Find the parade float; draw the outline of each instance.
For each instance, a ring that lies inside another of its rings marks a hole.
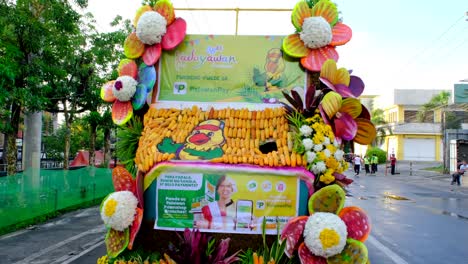
[[[101,217],[108,230],[105,240],[107,255],[99,259],[97,263],[369,263],[367,249],[364,243],[371,229],[370,221],[364,211],[357,207],[345,206],[345,187],[353,181],[343,175],[349,166],[343,158],[343,149],[356,143],[366,145],[371,143],[376,133],[368,111],[358,99],[364,89],[364,83],[349,70],[337,67],[338,55],[335,47],[346,44],[352,37],[352,30],[340,20],[336,5],[328,0],[298,2],[292,11],[292,22],[296,33],[285,37],[271,36],[240,36],[186,35],[186,21],[176,17],[171,3],[163,0],[152,6],[140,6],[133,22],[134,30],[124,42],[125,58],[119,63],[119,78],[105,84],[101,91],[102,99],[112,104],[112,119],[120,128],[118,145],[126,154],[119,157],[122,165],[115,168],[112,175],[115,191],[104,199],[100,208]]]

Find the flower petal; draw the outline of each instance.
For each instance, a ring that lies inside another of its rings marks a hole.
[[[359,263],[363,263],[361,264],[367,263],[368,259],[368,252],[367,248],[364,243],[353,239],[347,239],[346,245],[342,252],[336,255],[332,256],[327,259],[327,264],[344,264]],[[343,261],[348,260],[350,261]]]
[[[371,144],[374,139],[375,138],[377,133],[375,127],[370,120],[362,118],[358,118],[354,121],[356,121],[357,127],[357,132],[354,138],[354,141],[359,144],[363,145],[367,145]]]
[[[138,79],[138,83],[144,85],[146,88],[147,92],[151,92],[155,84],[157,77],[155,67],[151,66],[147,66],[145,63],[141,63],[139,68]]]
[[[308,208],[311,215],[317,212],[326,212],[336,214],[338,214],[344,206],[345,200],[345,193],[343,189],[339,186],[335,184],[333,184],[322,188],[311,196],[308,202]]]
[[[336,74],[337,68],[336,61],[332,59],[327,59],[323,64],[321,68],[320,75],[321,78],[324,78],[332,82]]]
[[[124,43],[124,53],[127,58],[134,59],[138,58],[144,53],[145,49],[145,45],[140,41],[135,32],[133,32],[127,37]]]
[[[166,34],[163,36],[161,44],[162,44],[162,49],[165,50],[171,50],[175,48],[177,46],[184,40],[186,33],[186,24],[185,20],[181,18],[177,18],[170,26],[168,26]]]
[[[171,25],[175,20],[175,14],[173,6],[171,2],[167,0],[158,0],[155,6],[154,5],[154,10],[164,17],[166,19],[167,23],[167,25]]]
[[[330,120],[327,116],[327,115],[323,109],[323,108],[321,104],[317,107],[319,108],[320,114],[325,124],[330,125],[331,125],[331,121]]]
[[[138,69],[137,65],[134,60],[128,59],[122,59],[119,64],[118,68],[118,72],[119,76],[123,76],[125,75],[130,76],[135,79],[137,78],[138,74]]]
[[[346,113],[339,113],[339,117],[338,115],[334,120],[336,136],[337,136],[345,140],[352,140],[356,136],[358,128],[357,125],[356,121],[352,118],[352,116]]]
[[[309,54],[301,59],[301,63],[303,67],[311,71],[316,72],[320,72],[322,66],[327,59],[332,59],[336,61],[338,60],[339,56],[334,47],[332,46],[327,46],[317,49],[311,49]]]
[[[120,125],[118,126],[123,125],[130,120],[133,115],[133,110],[131,101],[121,102],[118,100],[116,100],[113,105],[112,110],[112,119],[115,124]]]
[[[327,260],[325,258],[318,256],[313,255],[304,243],[302,243],[299,247],[298,252],[299,258],[301,263],[308,264],[327,264]]]
[[[145,105],[148,93],[148,90],[145,85],[141,84],[138,84],[134,95],[132,99],[132,108],[133,106],[134,110],[138,110],[142,108]]]
[[[343,45],[350,41],[352,37],[352,32],[351,28],[346,25],[342,23],[337,23],[332,29],[332,36],[333,34],[332,40],[330,44],[332,46],[338,46]]]
[[[337,70],[332,80],[332,83],[337,84],[342,84],[348,86],[350,82],[350,75],[347,69],[345,68],[341,68]]]
[[[286,246],[284,252],[289,257],[293,257],[294,253],[298,248],[300,243],[303,242],[303,231],[306,223],[308,219],[308,216],[300,216],[292,218],[286,223],[282,229],[281,234],[281,240],[285,240]]]
[[[343,100],[339,112],[343,113],[347,113],[353,117],[354,120],[356,118],[361,114],[362,110],[362,106],[361,101],[355,98],[347,98]]]
[[[354,97],[354,96],[347,86],[342,84],[336,84],[335,86],[334,84],[335,90],[335,91],[339,93],[342,97]]]
[[[310,8],[306,1],[299,1],[295,6],[293,10],[291,15],[291,19],[292,23],[297,30],[300,31],[302,30],[302,26],[303,22],[306,18],[311,17],[312,13]]]
[[[335,92],[328,92],[323,98],[321,102],[322,107],[324,111],[330,119],[338,112],[341,106],[342,100],[342,96]]]
[[[336,89],[334,85],[327,79],[325,78],[319,77],[319,80],[326,86],[330,89],[334,91],[336,91]]]
[[[128,246],[127,246],[129,250],[132,250],[134,241],[139,230],[140,229],[143,217],[143,209],[137,207],[134,220],[130,228],[130,234]]]
[[[158,43],[150,46],[146,46],[145,51],[142,58],[143,58],[144,63],[149,66],[151,66],[155,64],[159,59],[161,55],[162,48],[160,43]]]
[[[317,3],[317,4],[313,6],[312,11],[312,16],[320,16],[322,17],[329,22],[332,27],[337,23],[338,19],[338,12],[337,8],[335,4],[328,0],[322,0]]]
[[[115,258],[123,251],[124,251],[128,244],[129,240],[129,230],[128,228],[123,231],[120,231],[110,228],[107,233],[105,238],[105,242],[107,250],[107,255],[111,258]]]
[[[352,92],[355,97],[359,97],[362,93],[364,91],[365,85],[361,78],[360,78],[356,76],[350,76],[350,80],[349,87],[350,91]]]
[[[136,189],[135,181],[132,176],[130,172],[127,170],[121,165],[117,165],[112,171],[112,180],[115,192],[124,191],[129,191],[133,193],[135,193]]]
[[[358,207],[353,206],[343,208],[340,212],[339,217],[346,223],[348,233],[348,237],[363,242],[365,242],[369,235],[371,230],[371,224],[368,216],[364,210]]]
[[[113,88],[115,81],[114,79],[113,81],[109,81],[104,84],[101,88],[101,92],[100,93],[101,99],[105,101],[106,102],[113,102],[117,99],[116,98],[113,94]]]
[[[357,117],[359,118],[363,118],[369,120],[371,119],[371,116],[367,108],[363,105],[362,106],[362,110],[361,114]]]
[[[293,34],[284,38],[283,41],[282,47],[284,52],[288,55],[295,58],[300,58],[304,57],[308,55],[310,51],[310,49],[305,46],[303,42],[300,38],[299,34]]]
[[[147,5],[144,5],[139,8],[136,13],[133,21],[133,25],[136,29],[140,16],[141,17],[142,14],[148,11],[152,11],[152,10],[151,6]]]

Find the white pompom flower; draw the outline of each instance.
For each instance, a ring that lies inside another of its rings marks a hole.
[[[144,44],[151,45],[161,42],[162,38],[166,32],[167,28],[167,22],[165,18],[157,12],[153,11],[147,11],[139,18],[136,29],[136,35]]]
[[[128,191],[120,191],[112,193],[104,200],[102,205],[100,214],[103,221],[105,225],[119,231],[122,231],[129,227],[133,222],[138,202],[137,198],[135,196],[132,192]]]
[[[135,79],[129,76],[123,75],[125,76],[122,76],[118,77],[114,84],[112,91],[113,91],[113,94],[119,101],[124,102],[131,100],[136,91],[136,87],[138,83]]]
[[[308,163],[312,163],[315,159],[316,157],[316,153],[315,153],[311,151],[307,151],[306,154],[306,158]]]
[[[303,144],[306,151],[310,151],[314,145],[313,146],[313,142],[310,138],[306,138],[302,140],[302,144]]]
[[[324,137],[323,145],[327,146],[331,144],[330,139],[329,137]]]
[[[330,213],[318,212],[311,215],[307,220],[304,231],[304,242],[308,249],[315,255],[327,258],[333,256],[342,252],[346,244],[347,232],[346,224],[337,215]]]
[[[331,153],[329,149],[326,149],[322,152],[325,154],[326,158],[329,158],[331,155]]]
[[[326,171],[327,168],[325,163],[326,162],[320,161],[318,162],[312,166],[312,169],[313,173],[317,175],[321,173],[322,172]]]
[[[303,125],[300,127],[300,131],[301,135],[307,137],[311,135],[313,131],[313,130],[310,126],[306,125]]]
[[[343,159],[344,151],[340,150],[337,150],[334,155],[335,159],[338,161],[342,161]]]
[[[317,152],[321,151],[323,149],[323,145],[321,144],[316,144],[318,145],[314,145],[314,151]]]
[[[336,147],[340,147],[338,146],[340,145],[336,139],[333,141],[333,145]]]
[[[302,26],[302,30],[300,33],[300,38],[308,48],[315,49],[319,48],[324,47],[331,43],[333,35],[332,33],[332,29],[330,25],[323,17],[319,16],[311,17],[305,19]]]

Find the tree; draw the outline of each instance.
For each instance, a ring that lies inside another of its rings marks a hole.
[[[46,73],[52,66],[61,63],[57,58],[57,52],[63,51],[68,41],[68,36],[73,35],[79,32],[78,27],[79,14],[72,8],[69,1],[47,0],[20,0],[14,1],[0,0],[0,28],[2,32],[0,36],[0,103],[3,107],[1,114],[2,120],[0,131],[5,134],[6,140],[5,148],[8,175],[16,173],[16,136],[18,132],[22,113],[35,112],[40,111],[48,101],[52,88],[44,77]],[[86,6],[87,1],[74,1],[81,7]]]
[[[428,112],[435,110],[437,108],[444,107],[448,105],[449,100],[451,96],[450,92],[446,91],[443,91],[438,94],[432,97],[428,103],[423,104],[420,108],[418,112],[417,118],[419,122],[423,122],[426,120]]]
[[[393,133],[391,128],[385,120],[384,115],[384,111],[381,109],[373,109],[371,113],[371,119],[372,123],[376,126],[377,135],[374,140],[372,144],[374,146],[381,146],[383,143],[387,135],[392,135]]]

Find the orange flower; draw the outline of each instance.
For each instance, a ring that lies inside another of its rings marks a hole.
[[[338,60],[339,56],[335,49],[335,46],[344,45],[352,38],[352,29],[338,21],[338,11],[335,4],[328,0],[321,0],[311,8],[305,0],[297,3],[292,13],[292,22],[298,33],[287,36],[283,41],[283,49],[285,53],[292,57],[301,58],[301,63],[303,67],[311,71],[318,72],[320,71],[324,62],[328,59]]]

